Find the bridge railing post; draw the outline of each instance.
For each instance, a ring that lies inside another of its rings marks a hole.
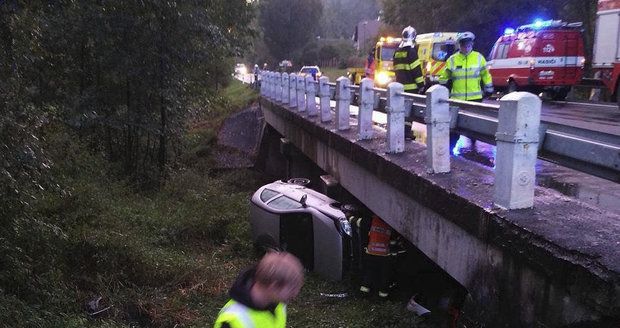
[[[276,102],[281,102],[282,98],[282,76],[280,72],[275,72],[274,75],[274,90],[275,96],[274,98]]]
[[[313,77],[309,75],[305,77],[306,95],[306,107],[308,116],[315,116],[318,114],[316,106],[316,84]]]
[[[426,103],[425,120],[427,131],[427,137],[426,141],[427,147],[427,166],[430,173],[445,173],[450,172],[450,145],[449,141],[450,135],[450,124],[451,120],[448,100],[449,96],[449,92],[446,87],[439,85],[434,85],[426,91]]]
[[[303,112],[306,110],[305,101],[305,79],[303,76],[299,75],[297,78],[296,88],[297,92],[297,108],[299,112]]]
[[[272,73],[268,71],[266,72],[265,73],[266,91],[265,95],[266,97],[266,98],[271,100],[272,98]]]
[[[290,77],[289,77],[288,73],[284,72],[282,75],[281,90],[281,100],[282,104],[288,104],[289,100],[289,81]]]
[[[350,128],[350,112],[351,96],[351,92],[349,88],[350,84],[350,80],[348,78],[341,76],[336,81],[336,95],[335,93],[336,105],[335,111],[336,115],[336,130],[346,130]]]
[[[360,100],[358,116],[358,137],[360,140],[371,139],[373,135],[372,122],[372,118],[374,102],[374,89],[373,91],[374,84],[373,80],[369,78],[363,78],[360,84]]]
[[[260,95],[264,97],[266,93],[266,84],[262,82],[264,82],[264,77],[265,73],[264,71],[260,71],[258,75],[259,80],[257,81],[255,81],[255,83],[259,83],[260,87]]]
[[[404,92],[404,87],[402,84],[395,82],[391,82],[388,86],[386,109],[387,115],[387,137],[388,153],[399,153],[404,151],[404,130],[405,116],[404,97],[402,93]]]
[[[289,75],[289,108],[294,109],[297,105],[297,93],[296,89],[297,79],[297,75],[293,73]]]
[[[331,115],[330,94],[329,79],[326,75],[319,78],[319,87],[320,109],[320,121],[324,123],[325,122],[331,122]]]
[[[541,101],[539,97],[527,92],[513,92],[501,98],[498,116],[498,127],[496,135],[495,183],[495,193],[494,202],[496,206],[507,209],[531,208],[534,204],[535,168],[537,157],[541,108]]]
[[[275,85],[276,87],[275,80],[276,82],[275,74],[276,76],[275,72],[271,72],[270,70],[269,75],[269,96],[272,101],[275,101],[275,96],[276,90]]]

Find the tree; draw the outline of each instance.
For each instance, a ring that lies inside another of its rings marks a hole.
[[[317,27],[322,11],[322,6],[320,0],[264,0],[260,2],[260,25],[262,28],[265,42],[274,58],[283,59],[299,58],[305,45],[315,38]]]

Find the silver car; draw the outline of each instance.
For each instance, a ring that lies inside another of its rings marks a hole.
[[[292,253],[298,257],[309,271],[313,271],[330,280],[340,280],[349,264],[351,259],[351,229],[350,225],[341,209],[340,203],[322,194],[304,186],[300,179],[292,179],[287,181],[277,181],[263,186],[256,191],[251,199],[250,217],[252,236],[255,245],[260,248],[278,248]]]

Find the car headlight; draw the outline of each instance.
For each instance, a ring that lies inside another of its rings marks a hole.
[[[375,81],[377,85],[385,85],[389,83],[391,79],[387,72],[385,71],[381,71],[377,73],[375,77]]]
[[[339,227],[339,231],[344,234],[345,234],[350,237],[352,236],[352,231],[351,226],[347,219],[345,218],[339,218],[338,221]]]

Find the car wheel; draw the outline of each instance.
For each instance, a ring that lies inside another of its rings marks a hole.
[[[305,178],[292,178],[288,180],[287,183],[299,185],[304,186],[309,185],[311,181],[309,179]]]
[[[554,92],[552,98],[555,101],[564,101],[567,96],[571,88],[570,87],[566,87]]]
[[[273,251],[281,251],[280,245],[275,240],[271,235],[265,234],[258,236],[254,243],[254,249],[257,256],[261,257],[268,252]]]
[[[508,82],[507,93],[510,93],[518,91],[518,88],[516,82],[513,80],[511,80]]]

